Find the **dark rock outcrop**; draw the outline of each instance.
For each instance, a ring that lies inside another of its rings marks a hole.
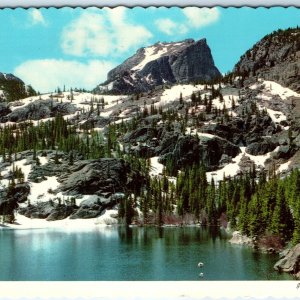
[[[11,114],[11,110],[8,106],[7,103],[0,103],[0,118],[1,118],[9,114],[10,112]]]
[[[261,137],[264,136],[269,136],[277,133],[277,127],[269,116],[257,115],[249,115],[237,118],[230,120],[225,124],[207,124],[201,127],[201,132],[206,133],[212,134],[225,139],[237,145],[242,145],[246,146],[255,143],[263,143],[269,144],[269,148],[272,148],[271,142],[264,142]],[[238,108],[239,113],[244,108],[245,103]]]
[[[257,76],[268,80],[272,80],[289,87],[296,91],[300,91],[300,31],[299,27],[294,29],[280,30],[267,35],[244,54],[236,65],[234,70],[238,73],[253,76]]]
[[[0,118],[2,122],[10,121],[11,122],[19,122],[27,120],[38,120],[51,117],[54,117],[58,115],[64,115],[76,113],[76,109],[74,105],[70,103],[63,103],[57,102],[51,99],[46,100],[37,100],[23,107],[19,107],[4,117]]]
[[[251,155],[263,155],[274,150],[276,147],[276,145],[270,141],[269,140],[265,140],[261,142],[255,142],[248,145],[246,149],[246,152]]]
[[[55,203],[52,201],[49,201],[45,202],[40,202],[35,205],[30,205],[24,208],[21,208],[17,211],[21,214],[29,218],[33,218],[44,219],[48,217],[54,209],[55,207]]]
[[[239,147],[224,139],[217,137],[209,137],[201,136],[200,138],[193,136],[180,136],[177,141],[173,150],[165,154],[160,157],[160,162],[166,166],[168,160],[172,160],[173,163],[177,169],[193,165],[194,163],[198,163],[203,162],[208,170],[212,170],[217,169],[219,165],[224,159],[224,155],[226,155],[226,159],[230,161],[230,158],[233,158],[240,153]]]
[[[134,93],[147,91],[164,84],[169,84],[183,82],[188,82],[200,80],[207,81],[220,77],[220,73],[214,64],[210,49],[206,42],[206,38],[198,41],[192,39],[188,39],[177,43],[156,43],[155,45],[139,49],[136,54],[126,60],[120,65],[115,68],[108,73],[107,81],[97,87],[95,91],[99,92],[122,93]]]
[[[0,98],[0,102],[5,101],[9,102],[32,96],[37,94],[31,86],[26,86],[24,82],[20,79],[12,74],[0,73],[0,91],[1,89]]]
[[[20,183],[13,186],[0,191],[0,214],[7,215],[12,214],[14,210],[18,207],[18,203],[21,203],[26,201],[28,196],[30,192],[30,186],[26,183]]]
[[[79,209],[74,212],[70,217],[70,219],[83,219],[94,218],[100,216],[105,209],[113,208],[124,196],[124,194],[120,193],[116,193],[106,198],[104,197],[96,197],[83,201],[80,205]]]
[[[108,193],[123,192],[127,182],[127,175],[131,168],[123,160],[111,158],[103,158],[96,160],[80,162],[69,168],[70,173],[62,175],[59,179],[61,183],[60,191],[66,192],[70,195],[85,194],[96,194],[100,195],[104,193]]]
[[[47,221],[51,221],[60,220],[66,218],[72,214],[76,209],[76,207],[70,205],[60,204],[51,200],[44,202],[39,202],[33,205],[33,204],[28,205],[27,207],[23,207],[18,209],[18,213],[25,216],[25,217],[39,219],[46,219]]]
[[[273,157],[274,159],[278,159],[282,158],[283,159],[287,159],[294,155],[296,150],[290,145],[283,145],[281,146],[280,146],[276,153],[274,153]]]
[[[66,218],[72,214],[73,214],[75,210],[76,212],[76,208],[72,206],[66,205],[58,205],[52,209],[50,214],[48,216],[46,220],[49,221],[61,220]]]

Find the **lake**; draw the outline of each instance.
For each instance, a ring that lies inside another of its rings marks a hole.
[[[293,279],[288,274],[279,274],[273,270],[273,266],[278,259],[278,255],[265,254],[256,252],[244,246],[230,244],[225,232],[217,228],[190,227],[174,228],[128,228],[122,226],[118,227],[97,227],[89,230],[61,229],[0,230],[0,280],[52,280],[64,281],[69,280],[116,280],[120,281],[127,280],[276,280]],[[205,265],[201,268],[196,266],[200,260]],[[203,277],[199,277],[199,273],[203,273]]]

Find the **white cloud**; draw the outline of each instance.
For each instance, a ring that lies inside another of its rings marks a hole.
[[[209,25],[219,20],[220,14],[219,10],[216,8],[206,8],[188,7],[181,10],[184,16],[183,23],[178,20],[174,21],[168,18],[158,19],[154,22],[158,29],[162,32],[168,35],[172,35],[185,34],[190,30],[194,28],[198,29]]]
[[[164,18],[166,19],[159,19],[155,21],[155,25],[157,26],[160,31],[168,35],[181,34],[185,34],[188,30],[187,26],[184,24],[180,24],[176,23],[170,19],[168,18]]]
[[[200,28],[208,25],[217,21],[218,21],[220,14],[219,10],[216,8],[203,8],[191,7],[187,7],[182,10],[188,21],[189,26],[196,28]]]
[[[106,61],[92,60],[86,63],[82,63],[77,61],[71,61],[52,59],[43,59],[41,60],[30,60],[23,63],[14,70],[14,74],[19,77],[28,84],[32,84],[33,88],[41,92],[52,92],[58,87],[66,86],[66,88],[75,87],[79,88],[92,89],[105,80],[108,71],[112,69],[115,65],[112,61]]]
[[[46,25],[46,22],[42,13],[39,9],[35,9],[35,8],[29,11],[30,23],[31,26],[40,24],[42,25]]]
[[[89,55],[100,56],[104,56],[109,55],[114,56],[123,53],[132,48],[136,48],[143,45],[144,46],[152,36],[151,32],[141,25],[131,24],[126,13],[128,9],[122,7],[118,7],[113,9],[103,9],[100,14],[93,11],[86,11],[81,14],[80,17],[73,21],[64,28],[61,39],[61,45],[64,52],[75,56],[85,56]]]

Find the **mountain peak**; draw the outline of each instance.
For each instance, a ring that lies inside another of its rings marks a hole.
[[[186,39],[182,41],[174,42],[158,42],[152,45],[138,49],[135,54],[127,59],[121,64],[108,73],[107,81],[97,87],[96,91],[104,92],[109,91],[112,93],[134,93],[147,91],[165,83],[170,84],[184,82],[199,81],[197,80],[208,81],[221,76],[219,70],[215,67],[213,59],[205,38],[197,41],[193,39]]]

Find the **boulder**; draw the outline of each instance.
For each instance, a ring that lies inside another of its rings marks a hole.
[[[13,187],[5,189],[0,191],[0,214],[10,214],[18,207],[18,203],[21,203],[26,201],[28,196],[30,192],[30,187],[28,183],[19,183],[21,184],[17,184]]]
[[[95,205],[91,207],[87,206],[81,206],[75,213],[70,216],[70,219],[84,219],[95,218],[100,215],[103,210],[103,208],[99,205]]]
[[[223,138],[226,139],[231,139],[233,135],[234,132],[230,126],[221,124],[206,124],[208,125],[204,125],[201,129],[201,132],[206,133],[212,134]]]
[[[239,231],[235,231],[232,233],[232,237],[229,241],[230,243],[235,244],[239,244],[244,245],[253,246],[253,240],[250,238],[244,235],[242,235]]]
[[[269,140],[265,140],[261,142],[254,142],[247,146],[246,151],[248,154],[253,155],[263,155],[274,150],[276,147],[276,145],[270,141]]]
[[[11,113],[11,110],[6,103],[0,103],[0,119],[2,122],[3,118],[4,117],[10,113]]]
[[[300,272],[300,243],[288,251],[282,253],[281,258],[274,266],[274,269],[278,271],[287,272],[287,273],[296,274]]]
[[[295,152],[295,149],[292,148],[291,145],[283,145],[279,147],[279,148],[273,156],[274,159],[278,159],[282,158],[283,159],[287,159],[291,157]]]
[[[179,137],[179,134],[174,132],[164,132],[164,133],[161,137],[161,141],[159,146],[156,149],[156,155],[163,155],[173,151],[175,147]]]
[[[102,158],[97,160],[84,161],[80,162],[69,168],[70,172],[63,175],[58,179],[61,183],[60,188],[61,191],[68,193],[68,195],[89,194],[95,194],[99,195],[106,193],[122,192],[126,186],[127,180],[127,174],[129,173],[130,169],[129,165],[120,159],[110,158]]]
[[[64,205],[57,205],[51,212],[46,219],[48,221],[52,221],[61,220],[66,218],[69,216],[74,212],[76,208],[72,206]]]
[[[237,156],[240,152],[241,151],[239,147],[228,141],[227,140],[216,137],[211,138],[203,137],[201,135],[200,140],[200,150],[199,148],[200,158],[207,167],[218,167],[223,154],[227,154],[227,160],[231,160],[230,159],[229,157],[233,158]]]
[[[6,117],[7,121],[14,122],[19,122],[29,120],[38,120],[51,117],[54,117],[58,115],[63,115],[72,114],[76,112],[76,108],[73,104],[69,103],[60,103],[50,99],[47,100],[37,100],[24,106],[17,108],[10,113]]]
[[[217,169],[220,163],[223,164],[222,159],[229,161],[234,157],[240,153],[239,147],[228,141],[215,136],[216,137],[212,137],[200,136],[200,140],[197,136],[180,136],[178,139],[172,152],[165,154],[160,157],[160,162],[166,166],[167,160],[172,160],[173,164],[176,169],[180,169],[184,167],[203,162],[209,170]],[[171,150],[170,148],[167,149]]]
[[[18,213],[25,216],[29,218],[33,218],[44,219],[48,217],[56,207],[55,203],[52,201],[49,201],[45,202],[40,202],[34,205],[27,205],[29,206],[23,208],[19,208]]]
[[[35,203],[37,204],[31,204],[26,207],[23,207],[18,209],[18,213],[25,216],[29,218],[45,219],[49,221],[61,220],[66,218],[76,211],[77,207],[75,206],[67,205],[63,204],[59,204],[55,202],[50,200],[50,201]]]
[[[152,139],[153,138],[157,137],[157,130],[153,128],[149,127],[143,127],[132,131],[129,133],[125,134],[123,140],[125,143],[140,142],[144,142]]]

